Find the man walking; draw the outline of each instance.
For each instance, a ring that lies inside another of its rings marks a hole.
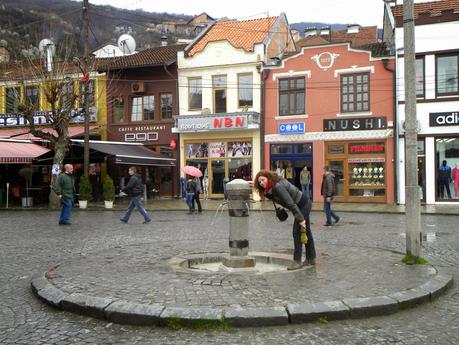
[[[71,220],[71,213],[73,204],[75,189],[73,173],[73,166],[70,164],[65,164],[64,168],[64,172],[58,176],[55,191],[59,198],[61,202],[61,210],[59,222],[59,225],[71,225],[70,218]]]
[[[335,182],[335,176],[330,170],[328,165],[324,165],[324,173],[321,188],[321,193],[324,198],[324,209],[326,216],[326,222],[323,226],[332,226],[332,217],[335,221],[335,224],[339,222],[340,218],[332,211],[331,206],[332,201],[335,194],[336,187]]]
[[[310,198],[310,186],[311,178],[310,173],[307,166],[306,167],[305,165],[300,174],[300,182],[302,191],[309,200]]]
[[[120,220],[124,223],[127,223],[134,208],[137,207],[138,211],[141,213],[144,218],[143,224],[151,223],[151,218],[144,208],[143,203],[144,197],[143,199],[144,190],[143,186],[141,182],[141,178],[137,171],[136,167],[130,167],[128,170],[130,177],[128,184],[123,188],[122,187],[122,192],[124,192],[131,196],[131,200],[127,209],[124,215]]]

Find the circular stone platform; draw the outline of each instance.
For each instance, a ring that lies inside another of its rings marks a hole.
[[[192,257],[220,256],[221,252],[187,252],[184,246],[169,247],[151,243],[145,243],[104,250],[90,255],[71,259],[34,278],[32,284],[34,291],[44,300],[57,307],[71,311],[108,319],[115,322],[141,324],[163,324],[172,319],[178,319],[187,322],[197,321],[228,322],[234,326],[282,325],[291,322],[303,322],[325,317],[330,320],[393,313],[400,309],[431,300],[452,283],[452,276],[439,274],[435,268],[427,265],[409,266],[401,263],[402,253],[375,248],[332,245],[323,245],[317,259],[317,265],[307,269],[251,274],[233,274],[189,269],[182,264]]]

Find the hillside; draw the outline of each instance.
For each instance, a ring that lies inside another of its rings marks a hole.
[[[0,46],[6,47],[11,55],[11,60],[23,59],[24,57],[38,54],[38,44],[42,38],[51,38],[57,46],[57,52],[64,46],[69,54],[81,54],[83,45],[81,32],[82,26],[81,11],[82,3],[68,0],[2,0],[0,6]],[[189,21],[191,16],[174,15],[163,13],[154,13],[137,10],[133,11],[107,6],[100,6],[91,4],[89,9],[90,25],[90,32],[89,36],[91,50],[95,49],[108,43],[116,43],[116,39],[123,33],[127,31],[135,37],[138,48],[160,45],[161,32],[154,31],[155,25],[168,21]],[[171,41],[177,38],[169,34]]]

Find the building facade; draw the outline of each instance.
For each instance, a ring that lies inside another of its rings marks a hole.
[[[393,81],[394,58],[389,56],[382,45],[376,43],[363,48],[352,48],[349,43],[331,43],[325,42],[321,45],[305,46],[298,52],[285,58],[278,64],[266,67],[265,98],[265,167],[274,170],[300,188],[300,173],[306,166],[312,177],[311,193],[313,201],[322,201],[321,192],[321,183],[324,165],[328,165],[335,176],[337,188],[336,202],[371,202],[394,203],[394,142],[392,129],[394,118],[394,90]]]
[[[456,33],[459,22],[459,2],[447,0],[439,2],[415,3],[415,31],[417,116],[418,124],[418,180],[420,188],[420,199],[426,204],[459,203],[459,83],[459,44]],[[387,19],[384,31],[390,33],[385,35],[392,42],[397,53],[397,118],[397,128],[398,146],[397,155],[398,203],[405,204],[405,145],[404,136],[405,104],[403,38],[403,4],[391,7],[387,6],[385,15]],[[394,33],[395,41],[389,34]]]
[[[224,193],[224,182],[237,178],[251,180],[261,167],[261,103],[262,90],[261,65],[277,55],[294,49],[294,44],[289,31],[285,14],[279,16],[245,21],[221,21],[210,27],[199,36],[182,52],[178,52],[178,66],[180,115],[175,118],[174,133],[180,133],[180,166],[190,165],[198,167],[203,172],[202,182],[204,191],[211,197],[222,197]]]

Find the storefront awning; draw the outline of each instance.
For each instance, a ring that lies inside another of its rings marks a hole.
[[[68,127],[69,137],[71,138],[80,136],[80,137],[84,135],[84,126],[70,126]],[[21,139],[37,141],[47,141],[43,139],[35,136],[28,132],[27,132],[20,135],[15,136],[14,139]],[[53,133],[51,134],[56,135],[56,133],[53,129],[49,128],[44,128],[43,131],[49,133]],[[90,132],[91,134],[94,130],[98,129],[98,126],[93,125],[91,126],[90,127]]]
[[[46,148],[28,141],[12,140],[4,139],[0,139],[0,164],[31,164],[33,159],[46,153],[50,151],[50,150]]]
[[[132,165],[157,166],[162,166],[166,167],[175,166],[176,159],[170,158],[157,153],[149,149],[140,143],[111,142],[109,141],[91,141],[90,139],[89,145],[92,150],[104,153],[115,158],[115,162],[119,164]],[[84,140],[71,139],[71,142],[76,145],[80,146],[84,146]]]

